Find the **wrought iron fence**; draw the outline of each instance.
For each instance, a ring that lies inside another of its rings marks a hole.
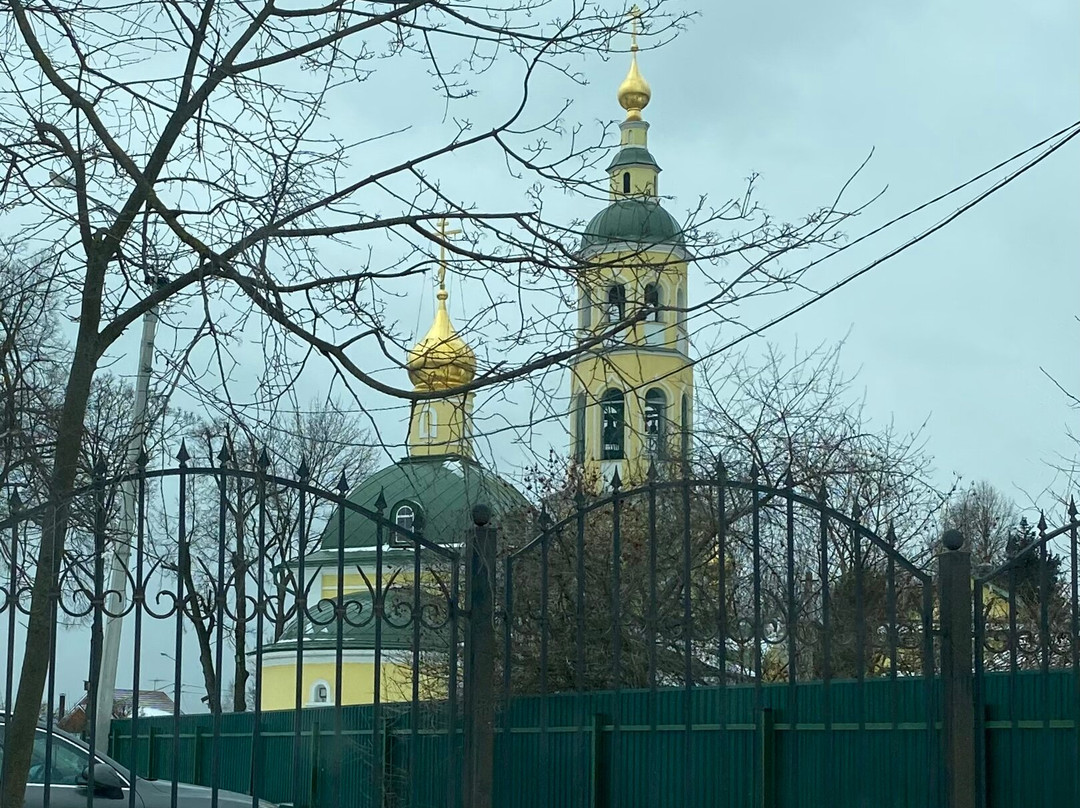
[[[1020,799],[1031,805],[1080,804],[1080,691],[1080,577],[1078,573],[1078,512],[1074,501],[1069,500],[1062,525],[1051,530],[1043,514],[1034,533],[1011,540],[1007,560],[973,576],[974,654],[974,738],[975,804],[983,807]],[[1036,754],[1026,737],[1040,730],[1043,741]],[[989,693],[996,688],[1003,696],[993,710],[988,707]],[[1033,788],[1032,780],[1048,777],[1057,787]]]
[[[306,763],[313,737],[321,745],[323,805],[341,805],[345,781],[363,779],[364,804],[418,806],[433,798],[431,784],[418,782],[420,749],[436,737],[443,765],[437,805],[456,806],[462,802],[461,682],[463,535],[430,542],[418,517],[409,531],[387,518],[385,501],[355,503],[343,476],[331,491],[311,479],[303,463],[292,478],[272,474],[266,453],[242,465],[223,449],[215,464],[197,466],[182,446],[176,468],[150,470],[143,455],[135,472],[112,478],[99,463],[92,483],[61,502],[26,506],[14,493],[0,523],[5,568],[0,618],[7,627],[4,701],[10,714],[19,678],[18,658],[24,653],[47,655],[48,675],[32,752],[26,804],[60,806],[122,797],[127,806],[237,804],[222,785],[228,781],[255,808],[269,799],[298,806],[311,804],[312,782]],[[34,606],[47,608],[52,629],[48,648],[20,648],[20,625],[31,612],[42,524],[68,515],[64,560]],[[222,729],[239,711],[252,716],[242,779],[222,767],[237,764],[225,745],[237,742]],[[125,718],[128,738],[141,738],[140,724],[156,734],[147,748],[129,742],[117,760],[105,759],[109,720]],[[201,691],[205,720],[194,746],[199,772],[189,766],[191,717],[184,696],[192,686]],[[121,620],[129,642],[113,675],[102,664],[107,637]],[[86,681],[79,703],[65,705],[60,690],[75,668]],[[362,520],[373,539],[358,548],[346,540],[346,520]],[[349,704],[368,704],[370,712],[363,731],[342,722]],[[103,673],[125,687],[121,700],[101,699]],[[166,704],[150,676],[160,674],[163,656],[170,662]],[[139,780],[150,764],[165,783]],[[395,766],[387,766],[386,745],[395,744]],[[193,791],[185,782],[206,782],[205,791]],[[404,736],[392,726],[394,718],[409,729]],[[313,735],[311,716],[326,729]],[[99,704],[112,707],[109,717],[99,715]],[[282,756],[281,737],[288,738],[289,753]],[[14,743],[8,725],[4,747]]]
[[[567,726],[551,727],[544,699],[555,694],[577,694],[582,701],[574,729],[579,765],[566,771],[584,794],[599,775],[609,786],[604,805],[694,804],[693,792],[719,782],[714,805],[770,804],[775,787],[766,765],[750,746],[742,760],[727,753],[749,724],[761,738],[760,720],[780,708],[786,730],[785,780],[797,784],[809,775],[824,790],[815,795],[797,786],[785,790],[785,805],[815,805],[848,791],[853,804],[874,804],[888,784],[857,775],[864,743],[850,744],[851,731],[890,729],[897,744],[908,743],[923,760],[925,805],[938,804],[942,794],[937,735],[940,712],[934,588],[931,572],[914,565],[897,550],[891,529],[883,537],[862,523],[859,512],[842,513],[830,507],[824,489],[811,496],[796,491],[789,478],[784,488],[762,484],[755,472],[747,482],[728,479],[721,466],[712,479],[659,480],[653,468],[644,487],[624,491],[616,473],[608,495],[595,499],[580,493],[557,513],[541,512],[539,534],[517,546],[507,538],[502,559],[502,718],[500,749],[508,765],[521,745],[529,743],[541,773],[552,764],[554,743],[564,748]],[[657,768],[644,797],[618,788],[628,769],[651,757],[640,738],[682,730],[682,754],[651,758]],[[604,716],[604,772],[590,769],[597,733],[585,704],[594,691],[612,691],[611,714]],[[537,696],[538,724],[533,737],[514,736],[514,699],[523,695]],[[708,688],[749,694],[749,703],[724,694],[703,730],[695,690]],[[622,693],[641,692],[647,706],[624,728]],[[707,763],[692,751],[704,734],[714,735],[721,753]],[[551,805],[551,780],[540,776],[533,805]],[[671,727],[671,691],[682,691],[680,719]],[[855,689],[844,688],[845,705],[834,703],[835,683],[852,679]],[[746,771],[754,776],[748,794],[732,786]],[[885,699],[879,686],[871,697],[866,684],[871,678],[890,683]],[[807,694],[805,683],[821,682],[821,694]],[[919,738],[912,732],[914,696],[914,720],[922,719]],[[850,766],[839,765],[841,744]]]
[[[879,533],[854,512],[831,508],[827,494],[727,477],[657,479],[626,491],[616,476],[606,494],[551,497],[540,514],[494,526],[485,507],[455,536],[426,536],[421,518],[408,530],[387,517],[385,500],[356,503],[345,478],[321,488],[302,465],[291,478],[273,475],[265,453],[246,465],[225,453],[198,467],[182,449],[175,469],[149,470],[144,456],[134,473],[111,478],[100,465],[91,484],[60,503],[24,504],[14,495],[0,522],[4,563],[0,624],[7,626],[5,706],[16,696],[20,624],[30,614],[41,531],[65,511],[68,521],[65,557],[39,600],[54,627],[43,654],[49,670],[33,753],[29,805],[102,804],[216,805],[234,796],[251,805],[423,807],[709,805],[913,804],[957,808],[1080,801],[1080,767],[1064,763],[1080,754],[1080,678],[1076,508],[1056,530],[1045,524],[1000,567],[973,575],[961,538],[948,535],[935,562],[922,566],[905,557],[891,528]],[[120,618],[130,639],[116,677],[131,693],[111,706],[109,739],[98,716],[99,691],[109,692],[108,637]],[[145,688],[165,651],[172,702],[150,701]],[[74,668],[87,678],[85,700],[60,711],[59,692]],[[202,715],[189,715],[181,694],[194,684],[203,695]],[[1034,759],[1056,767],[1036,783],[1024,779]],[[108,742],[116,760],[100,757]]]

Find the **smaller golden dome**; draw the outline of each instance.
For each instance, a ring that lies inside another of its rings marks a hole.
[[[425,336],[409,351],[406,366],[410,379],[416,388],[427,390],[445,390],[469,384],[476,376],[476,358],[474,352],[457,333],[450,320],[446,307],[447,291],[442,286],[437,293],[438,304],[433,324]]]
[[[639,72],[636,55],[637,48],[634,44],[631,64],[628,74],[619,87],[617,93],[618,102],[627,112],[627,120],[641,120],[641,112],[648,104],[651,98],[651,90],[648,83]]]

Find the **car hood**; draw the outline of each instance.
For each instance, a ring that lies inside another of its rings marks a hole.
[[[136,791],[143,800],[146,808],[158,808],[170,805],[173,784],[168,781],[139,779],[136,785]],[[212,788],[181,783],[176,785],[178,798],[178,805],[182,808],[212,806]],[[252,805],[252,796],[219,789],[217,805],[232,808]],[[260,801],[265,805],[266,801]]]

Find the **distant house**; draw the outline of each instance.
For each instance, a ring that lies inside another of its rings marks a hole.
[[[174,714],[175,705],[171,697],[160,691],[138,691],[138,709],[139,717],[170,716]],[[82,733],[87,727],[87,697],[85,696],[59,719],[57,725],[60,729],[77,734]],[[132,717],[135,700],[135,691],[117,689],[114,693],[112,716],[117,719]]]

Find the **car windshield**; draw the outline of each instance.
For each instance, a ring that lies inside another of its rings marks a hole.
[[[75,774],[80,774],[89,759],[89,746],[78,737],[54,727],[53,759],[52,763],[53,775],[50,782],[57,783],[66,782],[76,761],[80,761],[81,769]],[[34,780],[35,767],[39,767],[43,770],[46,746],[46,731],[44,727],[38,726],[31,763],[31,781]],[[95,756],[100,761],[108,764],[127,780],[131,779],[130,773],[126,767],[101,752],[96,752]],[[0,766],[3,759],[3,742],[5,725],[0,722]],[[70,753],[61,752],[62,747],[68,749]]]

